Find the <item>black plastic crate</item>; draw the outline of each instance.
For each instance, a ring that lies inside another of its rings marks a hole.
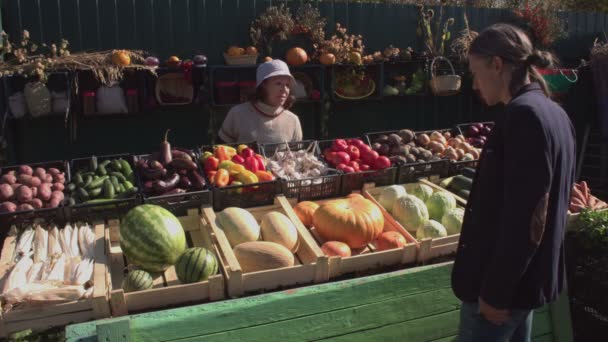
[[[437,176],[444,178],[448,176],[450,169],[450,162],[447,158],[442,160],[419,163],[413,163],[401,165],[399,167],[396,183],[401,184],[416,182],[419,178],[423,178],[433,176]]]
[[[186,216],[188,209],[193,209],[195,208],[200,210],[201,206],[212,204],[212,193],[209,186],[209,183],[204,174],[198,161],[200,155],[195,151],[189,151],[195,154],[195,162],[197,165],[199,174],[204,178],[206,183],[203,190],[190,190],[185,193],[167,195],[153,196],[147,195],[144,191],[144,181],[143,176],[140,172],[137,178],[139,188],[140,186],[143,202],[143,203],[157,205],[162,207],[168,210],[177,216]],[[149,159],[152,155],[140,155],[135,157],[135,163],[141,159]]]
[[[212,186],[213,198],[213,207],[215,211],[220,211],[228,207],[235,207],[246,208],[259,206],[270,205],[274,203],[274,198],[281,193],[281,184],[278,180],[253,184],[235,185],[231,185],[224,187],[218,187]]]
[[[61,221],[65,220],[65,210],[63,202],[56,208],[44,208],[29,210],[0,213],[0,230],[7,231],[11,225],[31,222],[37,219],[43,219],[46,221]],[[70,178],[70,164],[66,161],[51,161],[49,162],[43,162],[17,165],[7,166],[0,168],[0,176],[10,171],[17,170],[20,166],[27,165],[35,169],[38,167],[49,168],[54,167],[65,173],[65,184],[66,188]]]
[[[328,167],[321,155],[317,142],[312,140],[284,143],[265,144],[259,145],[263,155],[269,161],[275,153],[290,150],[294,152],[304,150],[314,153],[318,160],[324,163],[326,168],[326,172],[319,176],[292,180],[280,179],[282,193],[289,198],[296,198],[300,201],[307,200],[313,200],[325,198],[336,197],[340,195],[341,187],[341,178],[342,172]]]
[[[67,217],[72,221],[85,219],[90,221],[98,219],[100,220],[113,219],[121,217],[134,207],[141,204],[140,188],[138,193],[128,198],[111,200],[101,203],[83,203],[67,206]],[[115,155],[96,156],[98,163],[108,160],[112,160],[122,158],[128,161],[134,173],[135,183],[132,185],[140,187],[137,181],[138,176],[135,166],[135,160],[133,155],[129,154],[117,154]],[[80,170],[88,169],[91,157],[86,158],[79,158],[71,160],[71,169],[73,172],[69,181]]]
[[[448,176],[452,176],[461,174],[462,170],[465,168],[469,168],[476,169],[478,165],[479,161],[477,160],[471,160],[469,161],[455,161],[457,162],[452,161],[450,162],[450,166],[448,174]]]
[[[389,168],[378,170],[373,170],[350,173],[345,173],[342,175],[340,195],[342,196],[350,194],[353,191],[362,189],[364,184],[369,183],[373,183],[377,186],[383,186],[395,184],[398,169],[398,165],[394,165]],[[331,146],[334,140],[322,140],[318,142],[319,150],[322,151]],[[352,139],[351,137],[344,140]],[[322,154],[321,157],[325,160]]]
[[[472,125],[477,123],[464,123],[462,124],[457,124],[456,127],[458,134],[460,134],[464,136],[465,137],[469,137],[468,132],[468,128]],[[477,122],[488,126],[489,126],[493,128],[495,123],[493,122]]]

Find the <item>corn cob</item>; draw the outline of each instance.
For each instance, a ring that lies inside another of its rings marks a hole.
[[[34,262],[36,263],[45,261],[47,259],[48,251],[48,232],[39,225],[37,225],[35,229],[34,244]]]
[[[36,281],[41,280],[42,274],[43,272],[44,262],[37,262],[39,263],[34,263],[30,269],[27,276],[27,284],[32,283]]]
[[[3,290],[3,294],[11,290],[11,289],[23,286],[27,284],[27,274],[29,270],[33,264],[32,258],[28,255],[21,258],[15,265],[6,279],[5,284]]]
[[[56,225],[49,232],[48,254],[49,258],[55,255],[58,255],[63,253],[60,242],[59,241],[59,231]]]
[[[17,256],[19,257],[23,255],[26,255],[32,248],[35,232],[32,228],[33,227],[29,226],[24,231],[21,236],[17,245],[16,252]]]
[[[75,286],[63,286],[55,288],[51,288],[30,292],[26,295],[25,300],[28,304],[35,305],[55,304],[69,302],[81,299],[85,296],[86,292],[85,287],[81,285]]]
[[[94,264],[92,259],[84,259],[78,264],[71,280],[71,285],[81,285],[85,283],[90,280],[93,274]]]
[[[10,304],[10,305],[22,302],[25,298],[27,294],[34,291],[38,291],[51,288],[57,287],[57,284],[52,282],[48,282],[34,281],[36,282],[25,284],[24,286],[16,287],[7,292],[3,294],[3,300],[6,304]],[[2,308],[6,310],[6,306]]]
[[[46,279],[41,279],[44,280],[51,280],[64,281],[65,269],[66,258],[65,254],[62,254],[62,255],[55,259],[54,260],[51,264],[50,271]]]

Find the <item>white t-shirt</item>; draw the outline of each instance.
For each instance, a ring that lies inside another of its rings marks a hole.
[[[276,143],[296,141],[302,141],[302,131],[300,122],[298,116],[288,110],[281,108],[272,107],[259,102],[254,105],[251,101],[234,106],[228,113],[219,132],[219,137],[224,141],[228,143],[241,142]]]

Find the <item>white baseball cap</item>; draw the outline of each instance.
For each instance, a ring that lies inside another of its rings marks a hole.
[[[290,77],[291,81],[291,87],[294,89],[296,82],[293,76],[292,76],[286,63],[281,60],[273,59],[273,60],[260,64],[257,69],[256,76],[256,87],[259,87],[262,82],[267,79],[271,77],[280,76],[286,76]]]

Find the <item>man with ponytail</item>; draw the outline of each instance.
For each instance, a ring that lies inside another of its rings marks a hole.
[[[550,92],[535,67],[551,67],[555,61],[550,53],[534,49],[529,39],[522,30],[508,24],[496,24],[484,30],[474,39],[469,49],[469,66],[474,78],[473,85],[487,105],[505,104],[504,111],[496,117],[494,129],[483,150],[467,206],[452,276],[452,287],[457,297],[462,300],[459,341],[530,341],[533,310],[557,299],[565,286],[564,243],[566,216],[575,175],[575,139],[573,127],[565,111],[550,99]]]

